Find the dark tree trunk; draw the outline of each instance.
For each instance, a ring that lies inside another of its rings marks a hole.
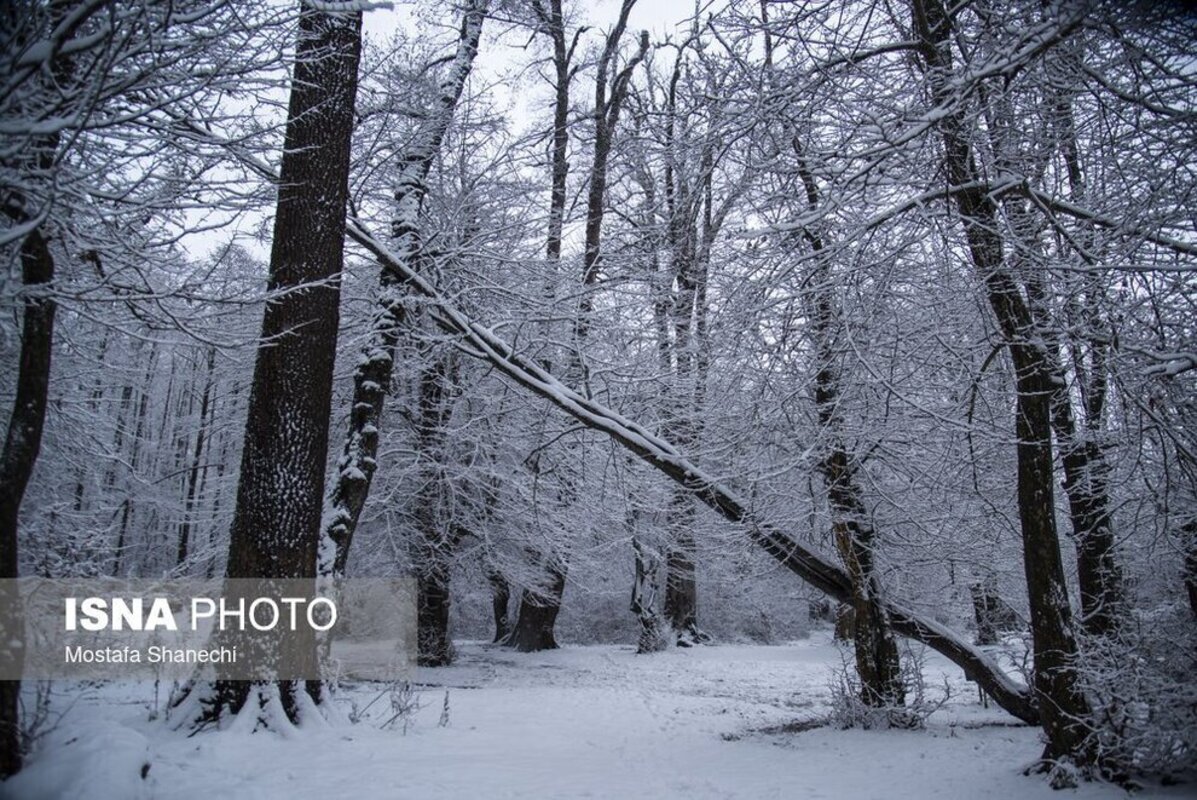
[[[970,585],[970,592],[974,608],[974,613],[977,629],[976,644],[981,645],[991,645],[999,643],[1001,633],[1018,630],[1024,626],[1015,611],[1000,597],[995,576],[990,575]]]
[[[361,12],[325,13],[303,4],[276,210],[268,287],[275,299],[266,306],[249,400],[245,440],[226,570],[228,578],[315,578],[327,452],[333,369],[337,338],[351,136],[361,42]],[[206,698],[206,718],[239,712],[251,695],[252,685],[244,681],[218,681],[214,698]],[[302,690],[299,682],[283,681],[277,686],[287,718],[297,722]],[[318,658],[314,636],[296,645],[296,656],[314,671]],[[319,684],[313,680],[305,687],[314,700],[320,700]]]
[[[449,570],[448,565],[438,561],[421,567],[417,574],[417,662],[420,666],[435,667],[446,666],[453,661],[454,651],[449,632],[450,594]]]
[[[874,565],[874,533],[863,517],[864,511],[850,485],[843,484],[838,477],[828,479],[832,507],[837,518],[833,525],[837,549],[852,581],[851,621],[857,670],[861,683],[862,701],[867,705],[877,707],[899,707],[905,702],[905,687],[902,679],[899,655],[888,612],[881,600],[881,589]],[[839,467],[834,465],[831,475],[839,475]]]
[[[130,479],[121,508],[121,517],[111,572],[114,577],[120,577],[124,565],[125,552],[129,545],[129,533],[133,512],[133,482],[138,472],[143,452],[142,442],[148,417],[149,403],[149,394],[148,389],[152,380],[156,359],[156,347],[151,345],[147,369],[142,385],[133,435],[132,450],[129,460]]]
[[[1084,725],[1091,709],[1080,687],[1076,667],[1077,652],[1055,518],[1051,401],[1055,388],[1049,357],[1038,339],[1036,327],[1016,281],[1006,268],[996,205],[977,182],[977,169],[964,126],[963,113],[953,103],[951,83],[951,21],[941,0],[911,0],[913,24],[935,107],[956,108],[938,121],[944,148],[944,162],[951,186],[962,187],[953,194],[965,229],[969,252],[1011,355],[1015,372],[1018,500],[1035,661],[1034,684],[1046,739],[1045,762],[1064,759],[1084,765],[1093,763],[1095,755]]]
[[[16,579],[19,574],[18,526],[20,506],[39,453],[47,405],[56,304],[48,292],[54,276],[54,258],[39,228],[25,237],[20,252],[23,285],[28,293],[24,301],[21,345],[16,390],[3,451],[0,455],[0,579]],[[20,681],[0,681],[0,779],[20,770],[22,760],[19,710]],[[0,598],[0,633],[8,641],[17,641],[19,635],[12,633],[18,623],[20,598],[14,589],[12,595]],[[23,649],[13,653],[18,664],[23,660]]]
[[[665,618],[678,636],[678,645],[684,647],[696,643],[707,643],[711,638],[698,627],[698,595],[694,555],[696,546],[690,527],[694,521],[694,511],[691,497],[685,493],[680,493],[674,497],[674,514],[684,517],[672,525],[671,543],[666,556],[666,588],[664,608]]]
[[[1193,519],[1181,527],[1181,539],[1184,550],[1183,569],[1183,581],[1193,615],[1197,619],[1197,519]]]
[[[453,650],[448,628],[450,603],[450,561],[454,546],[444,511],[446,482],[444,467],[446,457],[444,441],[456,391],[455,373],[451,356],[441,356],[420,374],[417,448],[421,459],[421,483],[415,507],[416,535],[412,550],[412,558],[417,578],[418,592],[417,638],[418,646],[417,660],[421,666],[445,666],[453,660]]]
[[[547,566],[548,583],[541,588],[526,588],[522,593],[518,618],[515,626],[504,644],[521,652],[533,652],[558,648],[554,633],[555,622],[560,611],[567,578],[567,570],[564,565],[553,562]]]
[[[854,641],[855,635],[855,613],[853,603],[842,603],[837,605],[834,623],[834,640],[843,642]]]
[[[569,165],[567,160],[569,136],[568,124],[569,104],[569,94],[573,48],[567,46],[563,12],[561,0],[550,0],[547,12],[539,0],[533,0],[533,7],[550,37],[553,47],[554,81],[554,108],[551,165],[551,187],[546,256],[553,269],[560,260],[565,209],[567,198],[566,194]]]
[[[1073,365],[1080,389],[1082,426],[1075,419],[1057,343],[1053,342],[1051,354],[1056,361],[1056,392],[1053,398],[1053,422],[1065,472],[1065,483],[1078,555],[1078,577],[1081,599],[1083,629],[1091,635],[1102,637],[1113,634],[1129,612],[1126,601],[1124,579],[1117,557],[1109,488],[1111,469],[1102,446],[1095,440],[1106,428],[1106,406],[1108,390],[1107,360],[1110,344],[1104,338],[1099,298],[1104,292],[1096,272],[1083,276],[1084,298],[1080,305],[1084,341],[1092,355],[1086,370],[1075,333],[1073,340]],[[1065,162],[1071,201],[1083,205],[1086,193],[1069,87],[1082,69],[1079,52],[1070,57],[1066,48],[1061,58],[1048,58],[1048,74],[1057,66],[1063,74],[1054,74],[1051,84],[1053,131],[1057,146]],[[1091,232],[1082,232],[1083,251],[1093,242]],[[1082,258],[1091,263],[1093,257],[1082,251]]]
[[[1052,400],[1054,427],[1060,447],[1065,476],[1064,488],[1068,499],[1073,534],[1077,550],[1077,563],[1083,627],[1088,634],[1106,637],[1114,633],[1127,615],[1122,572],[1117,556],[1117,546],[1110,512],[1109,485],[1110,468],[1104,453],[1096,442],[1082,440],[1077,433],[1067,389],[1056,388]],[[1055,371],[1056,381],[1063,381],[1063,369]]]

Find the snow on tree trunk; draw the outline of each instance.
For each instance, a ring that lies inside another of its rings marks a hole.
[[[404,304],[408,291],[402,274],[383,262],[380,275],[380,287],[366,345],[354,371],[349,425],[323,521],[320,563],[321,575],[344,574],[351,543],[376,470],[382,411],[392,380],[397,344],[408,315]],[[404,265],[414,268],[421,257],[419,215],[426,189],[427,175],[436,157],[477,54],[480,35],[489,4],[487,0],[470,0],[464,11],[456,54],[440,87],[440,93],[422,128],[402,155],[394,193],[393,252],[403,260]]]
[[[450,589],[450,562],[455,546],[447,511],[444,440],[447,424],[458,389],[453,355],[442,355],[421,372],[419,382],[419,414],[417,422],[417,450],[420,461],[420,484],[414,513],[416,528],[411,548],[411,558],[417,580],[417,662],[423,666],[444,666],[450,664],[454,656],[449,631]]]
[[[268,288],[274,298],[266,305],[250,395],[244,447],[226,569],[228,578],[297,579],[316,577],[334,362],[337,339],[351,137],[361,42],[361,12],[322,12],[305,4],[302,8],[273,235]],[[309,705],[300,681],[260,684],[219,679],[212,694],[199,697],[205,721],[244,709],[268,725],[271,704],[277,702],[288,720],[298,723],[302,707]],[[277,658],[284,651],[314,673],[318,658],[315,636],[291,637],[279,640]],[[308,682],[306,692],[314,700],[320,700],[319,682]]]

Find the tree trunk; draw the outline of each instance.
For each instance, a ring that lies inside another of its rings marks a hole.
[[[22,330],[17,379],[7,432],[0,458],[0,580],[19,578],[19,511],[40,451],[48,400],[56,303],[51,292],[55,274],[55,260],[42,227],[36,227],[24,237],[19,252],[24,292]],[[20,724],[20,681],[0,681],[0,780],[22,769],[23,745]],[[14,664],[24,665],[23,633],[17,631],[21,624],[21,597],[14,584],[7,585],[0,599],[0,638],[10,649]],[[35,141],[33,168],[49,173],[57,163],[60,134],[50,134]],[[50,73],[59,91],[72,91],[73,64],[69,56],[58,54],[52,58]],[[53,30],[71,9],[66,0],[51,0],[46,7],[46,30]],[[30,214],[24,210],[15,215],[18,222],[25,222]],[[23,202],[18,195],[9,201]]]
[[[444,666],[452,662],[453,650],[448,628],[450,603],[450,560],[454,547],[446,517],[445,434],[457,390],[452,355],[442,355],[420,374],[417,449],[421,462],[421,484],[417,495],[415,511],[416,530],[412,554],[418,589],[417,640],[418,644],[417,661],[421,666]]]
[[[449,632],[450,594],[449,566],[442,560],[434,557],[426,560],[417,572],[417,662],[420,666],[437,667],[450,665],[455,655]]]
[[[132,450],[129,460],[129,483],[125,488],[125,496],[121,505],[119,529],[111,571],[112,576],[120,578],[124,565],[125,552],[128,547],[130,526],[133,515],[133,496],[132,483],[136,480],[143,452],[143,438],[148,419],[149,401],[149,391],[157,358],[157,346],[151,343],[147,368],[140,392],[140,398],[137,405],[137,415],[133,433]]]
[[[1085,277],[1085,299],[1082,306],[1083,323],[1089,334],[1086,342],[1092,354],[1090,368],[1085,370],[1075,345],[1073,363],[1080,382],[1084,420],[1084,432],[1069,429],[1067,412],[1072,408],[1064,382],[1060,381],[1054,401],[1057,436],[1065,469],[1065,480],[1078,552],[1078,574],[1081,596],[1082,624],[1088,633],[1098,636],[1111,635],[1129,612],[1126,602],[1124,580],[1116,554],[1116,542],[1110,510],[1109,479],[1111,469],[1101,444],[1093,439],[1106,429],[1105,412],[1108,391],[1107,360],[1109,345],[1101,335],[1102,321],[1097,299],[1103,292],[1096,273]],[[1067,50],[1064,58],[1049,61],[1048,67],[1059,65],[1067,73],[1052,81],[1054,133],[1067,170],[1070,199],[1077,204],[1084,203],[1086,192],[1084,175],[1082,171],[1071,98],[1063,87],[1071,73],[1081,72],[1082,64],[1066,66]],[[1082,240],[1088,245],[1093,236],[1085,235]],[[1088,253],[1082,253],[1082,258],[1089,260]]]
[[[407,288],[402,273],[385,263],[381,264],[380,289],[367,344],[355,369],[349,425],[337,474],[328,501],[329,509],[322,532],[320,574],[343,575],[354,534],[377,466],[379,434],[385,398],[391,386],[398,341],[407,318],[406,302]],[[392,230],[395,253],[402,257],[404,265],[414,269],[420,260],[422,246],[419,221],[429,170],[440,148],[474,60],[489,0],[469,0],[464,12],[457,51],[440,93],[423,129],[402,154],[395,192],[396,211]]]
[[[573,47],[567,47],[561,0],[551,0],[547,13],[538,0],[532,4],[552,40],[554,53],[554,110],[551,164],[551,187],[546,249],[547,273],[545,287],[546,299],[551,302],[556,296],[555,282],[561,255],[568,173],[568,140],[569,89],[572,75],[571,66]],[[559,581],[556,574],[550,576],[547,593],[540,594],[529,589],[522,592],[515,622],[499,641],[525,652],[557,647],[552,630],[562,599],[565,582],[563,570]],[[531,561],[540,562],[550,557],[531,550]],[[552,340],[552,333],[545,321],[543,333],[547,342]],[[587,243],[596,234],[587,223]],[[534,459],[532,468],[535,473],[539,468],[539,453]],[[545,358],[543,363],[551,369],[551,360]],[[549,627],[546,635],[543,629],[546,622]]]
[[[495,630],[492,643],[501,643],[511,634],[511,624],[509,616],[509,608],[511,596],[511,587],[506,577],[496,568],[492,566],[487,569],[487,579],[491,589],[492,597],[492,608]]]
[[[691,495],[680,490],[673,498],[674,511],[671,515],[671,539],[666,558],[666,591],[664,608],[666,620],[678,636],[677,645],[684,647],[692,644],[709,642],[711,637],[698,627],[698,598],[696,572],[694,556],[696,546],[691,528],[695,517]]]
[[[1040,335],[1053,389],[1050,404],[1052,425],[1064,470],[1063,487],[1069,504],[1072,532],[1077,551],[1083,629],[1095,636],[1111,635],[1126,612],[1121,571],[1116,559],[1116,543],[1110,514],[1109,485],[1110,468],[1097,438],[1104,427],[1107,381],[1105,373],[1105,344],[1089,343],[1094,355],[1093,369],[1088,371],[1078,356],[1073,365],[1082,399],[1083,425],[1079,425],[1066,375],[1057,321],[1053,319],[1050,277],[1036,259],[1042,249],[1040,241],[1046,224],[1028,208],[1023,198],[1009,196],[1002,201],[1002,210],[1018,245],[1008,249],[1008,272],[1014,276],[1024,276],[1027,306]],[[1016,115],[1007,97],[999,94],[990,101],[989,136],[997,161],[998,173],[1020,174],[1027,180],[1039,180],[1052,151],[1028,147],[1015,132]],[[1049,115],[1061,121],[1055,126],[1056,144],[1064,152],[1073,202],[1083,202],[1083,181],[1077,154],[1069,102],[1057,88]],[[1096,278],[1087,275],[1084,327],[1096,328],[1099,322],[1094,295],[1097,291]]]
[[[1192,613],[1197,619],[1197,519],[1193,519],[1184,524],[1181,528],[1181,541],[1184,549],[1183,560],[1183,580]]]
[[[594,310],[592,291],[599,278],[602,225],[605,209],[607,166],[615,129],[633,69],[643,58],[647,48],[647,33],[643,36],[639,53],[615,78],[609,87],[608,71],[635,0],[623,0],[618,21],[609,35],[600,61],[596,83],[594,152],[589,178],[583,261],[583,287],[573,331],[573,353],[568,372],[577,375],[580,383],[589,391],[589,382],[584,353]],[[546,585],[536,589],[528,588],[522,593],[518,617],[513,631],[505,643],[523,652],[557,648],[553,630],[562,602],[567,576],[566,555],[536,553],[533,560],[549,562]],[[549,250],[559,259],[561,231],[550,228]],[[564,96],[559,92],[558,103]]]
[[[1044,756],[1045,762],[1064,759],[1084,765],[1092,763],[1095,755],[1083,724],[1091,709],[1080,687],[1076,670],[1077,652],[1055,518],[1051,406],[1054,386],[1047,352],[1037,341],[1036,326],[1016,283],[1005,267],[996,206],[976,181],[978,177],[961,111],[954,105],[950,83],[952,66],[950,49],[951,21],[940,0],[911,0],[913,22],[935,107],[954,108],[937,123],[943,139],[945,165],[951,185],[962,188],[953,194],[965,228],[970,255],[1011,355],[1015,370],[1018,500],[1035,661],[1034,682],[1042,724],[1048,741]]]
[[[20,506],[39,453],[47,405],[56,303],[48,293],[54,277],[54,258],[39,228],[27,235],[20,249],[23,285],[27,293],[24,302],[21,345],[16,389],[3,451],[0,455],[0,579],[16,579],[19,575],[18,526]],[[22,745],[20,729],[20,681],[0,681],[0,779],[20,770],[22,762]],[[0,597],[0,632],[6,642],[19,641],[19,634],[13,634],[20,618],[20,595],[12,588],[12,596]],[[23,662],[23,648],[18,647],[14,655],[16,663]]]
[[[518,619],[511,633],[504,644],[521,652],[533,652],[558,648],[554,633],[555,623],[560,610],[567,579],[567,567],[563,564],[551,561],[546,568],[548,580],[543,587],[527,588],[522,592]]]
[[[274,298],[266,307],[249,400],[244,448],[226,570],[228,578],[298,579],[315,578],[337,334],[351,139],[361,40],[361,12],[321,12],[306,4],[302,6],[274,228],[268,287]],[[205,698],[205,720],[240,711],[254,693],[264,703],[273,693],[244,681],[220,680],[213,697]],[[300,682],[281,681],[277,688],[282,710],[290,721],[297,723],[302,702]],[[311,672],[319,659],[314,635],[292,644]],[[305,688],[313,700],[320,701],[320,683],[311,680]]]
[[[635,575],[630,609],[636,616],[641,626],[637,649],[638,654],[657,652],[666,649],[670,646],[670,626],[658,611],[659,579],[659,559],[656,553],[646,546],[633,534],[632,543],[635,560]]]
[[[815,349],[815,403],[823,440],[823,454],[817,467],[825,482],[835,544],[852,584],[851,623],[857,671],[860,679],[862,702],[869,707],[889,708],[904,705],[905,693],[897,644],[882,598],[881,586],[875,563],[875,537],[855,474],[857,466],[846,448],[842,420],[839,410],[842,394],[835,344],[839,314],[830,265],[824,253],[823,238],[809,228],[803,232],[817,258],[812,282],[813,300],[808,304]],[[810,212],[818,212],[820,204],[818,185],[806,161],[800,139],[795,135],[791,141]]]

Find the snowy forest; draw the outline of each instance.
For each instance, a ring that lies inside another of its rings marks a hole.
[[[0,4],[0,409],[8,425],[0,460],[0,578],[311,579],[411,577],[416,620],[415,671],[403,681],[0,682],[0,797],[798,797],[1032,797],[1069,787],[1084,797],[1187,797],[1197,782],[1197,13],[1184,3],[1086,0],[271,0],[8,0]]]

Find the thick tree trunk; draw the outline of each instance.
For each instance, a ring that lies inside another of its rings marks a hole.
[[[958,109],[943,116],[938,125],[942,135],[945,165],[951,185],[961,188],[954,195],[964,226],[970,255],[1009,350],[1015,369],[1018,502],[1031,621],[1035,667],[1034,682],[1042,724],[1048,741],[1044,761],[1071,760],[1079,764],[1091,764],[1095,756],[1084,725],[1091,709],[1081,689],[1076,670],[1077,652],[1055,518],[1051,401],[1055,388],[1049,357],[1038,337],[1033,318],[1014,279],[1006,269],[994,201],[977,184],[977,170],[964,128],[962,112]],[[951,92],[951,22],[941,0],[911,0],[913,25],[936,107],[955,108]]]
[[[275,297],[266,307],[250,396],[243,454],[226,570],[228,578],[297,579],[316,577],[333,374],[339,318],[340,283],[353,117],[361,43],[361,12],[323,12],[304,4],[302,9],[276,211],[268,288]],[[205,720],[240,711],[252,695],[265,703],[274,691],[242,681],[220,680],[212,697],[203,698]],[[277,696],[288,719],[297,723],[303,701],[299,682],[283,681],[277,685]],[[290,644],[313,672],[319,659],[314,636]],[[319,682],[312,681],[305,688],[313,700],[320,701]]]
[[[455,656],[449,632],[450,596],[449,566],[441,559],[432,557],[426,559],[417,572],[417,662],[420,666],[437,667],[449,665]]]
[[[671,540],[666,556],[666,588],[664,608],[665,618],[678,636],[677,644],[684,647],[692,644],[709,642],[711,637],[698,627],[698,597],[695,558],[696,547],[691,528],[694,522],[694,511],[691,498],[688,493],[680,492],[673,498],[674,509],[670,516]]]
[[[504,644],[521,652],[533,652],[558,648],[553,629],[560,610],[567,579],[567,566],[553,560],[546,567],[547,581],[542,587],[526,588],[522,592],[518,619],[511,633]]]
[[[39,453],[47,405],[56,303],[48,293],[54,274],[54,258],[39,228],[25,237],[20,250],[23,286],[28,293],[24,301],[21,345],[16,389],[3,451],[0,455],[0,579],[16,579],[19,575],[18,523],[21,503]],[[20,681],[0,681],[0,779],[20,770],[22,760],[22,744],[20,732]],[[20,641],[20,635],[14,632],[20,619],[20,596],[13,588],[11,596],[0,597],[0,633],[7,642]],[[14,653],[18,664],[23,658],[23,649]]]
[[[566,385],[533,360],[523,357],[491,330],[469,319],[422,277],[409,269],[359,223],[353,220],[347,232],[352,239],[376,257],[405,272],[413,288],[437,309],[436,320],[445,331],[462,339],[472,353],[488,362],[513,382],[554,405],[589,428],[604,433],[641,460],[690,492],[693,496],[729,522],[739,526],[746,536],[782,565],[815,588],[844,603],[851,599],[851,580],[843,569],[807,548],[798,541],[749,512],[747,503],[696,465],[668,441]],[[1007,676],[999,665],[955,632],[892,601],[882,599],[895,632],[924,643],[958,665],[1008,712],[1030,724],[1039,724],[1040,716],[1034,694]]]
[[[406,300],[408,292],[403,274],[384,262],[381,266],[379,294],[367,344],[356,366],[349,424],[336,478],[328,500],[328,511],[323,522],[320,562],[320,574],[343,575],[352,541],[377,465],[379,434],[385,398],[391,387],[397,344],[407,318]],[[405,267],[415,269],[421,258],[422,246],[419,219],[429,171],[437,155],[477,53],[480,35],[489,4],[488,0],[469,0],[464,12],[456,54],[424,127],[402,155],[395,191],[395,217],[392,229],[394,253],[402,258]]]
[[[633,533],[632,544],[635,559],[634,563],[635,573],[630,609],[637,618],[641,627],[636,653],[643,654],[657,652],[668,648],[671,643],[671,627],[659,612],[658,604],[659,588],[659,559],[656,553],[642,543]]]
[[[824,476],[829,485],[828,493],[837,521],[832,524],[838,552],[852,581],[851,623],[857,671],[861,684],[861,699],[866,705],[881,708],[901,706],[905,700],[905,687],[902,679],[898,649],[886,608],[881,599],[882,595],[874,564],[874,533],[864,518],[864,510],[849,480]],[[838,453],[831,459],[830,476],[840,476],[842,467]]]
[[[1085,440],[1077,433],[1066,388],[1058,389],[1052,399],[1054,428],[1060,447],[1065,476],[1064,487],[1068,500],[1073,534],[1077,550],[1078,581],[1081,601],[1081,623],[1087,633],[1097,636],[1112,635],[1126,618],[1127,612],[1122,572],[1117,556],[1117,548],[1110,510],[1109,487],[1110,467],[1100,445],[1091,440]],[[1063,370],[1054,373],[1062,383]]]

